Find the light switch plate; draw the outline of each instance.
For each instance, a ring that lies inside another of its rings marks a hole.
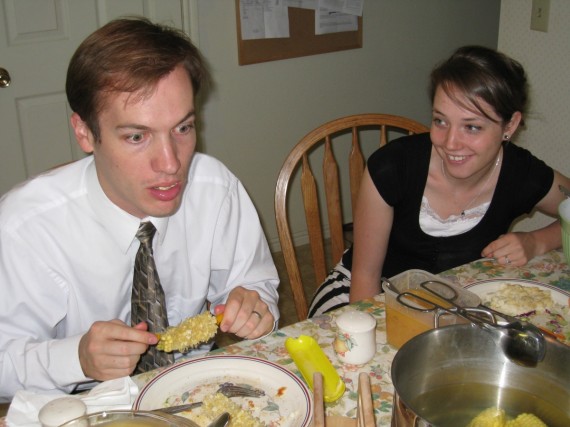
[[[548,25],[550,5],[550,0],[533,0],[532,3],[531,22],[530,29],[534,30],[546,32],[548,31]]]

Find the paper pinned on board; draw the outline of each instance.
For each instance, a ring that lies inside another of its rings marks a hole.
[[[325,8],[331,11],[338,12],[351,15],[362,16],[363,10],[363,6],[364,0],[318,0],[319,7]]]
[[[240,0],[240,14],[241,36],[242,40],[247,40],[273,38],[290,38],[288,8],[292,7],[315,10],[315,35],[349,31],[356,31],[358,27],[357,17],[362,15],[364,0]]]
[[[315,34],[319,35],[349,31],[358,31],[358,16],[332,11],[325,8],[319,8],[315,15]]]
[[[242,40],[246,40],[272,38],[285,38],[289,37],[289,28],[288,9],[284,0],[240,0],[240,14],[241,34]]]

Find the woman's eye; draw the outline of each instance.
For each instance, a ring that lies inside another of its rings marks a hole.
[[[444,120],[443,120],[439,118],[433,118],[433,123],[437,126],[444,126],[445,124]]]
[[[472,125],[467,125],[466,128],[469,132],[474,133],[478,132],[482,129],[481,128],[480,126]]]

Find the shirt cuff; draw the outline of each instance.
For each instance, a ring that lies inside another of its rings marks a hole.
[[[73,389],[79,383],[93,381],[92,379],[85,376],[82,370],[79,358],[78,348],[82,335],[78,335],[59,340],[54,340],[50,345],[50,371],[54,373],[54,380],[59,387]]]
[[[268,336],[277,330],[278,326],[278,320],[275,320],[274,324],[273,329],[266,334],[257,338],[252,339],[249,341],[253,341],[262,339]]]

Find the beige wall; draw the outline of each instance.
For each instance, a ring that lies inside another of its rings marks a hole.
[[[526,129],[519,133],[516,143],[530,150],[537,156],[565,175],[570,174],[570,145],[567,127],[570,121],[570,2],[566,0],[550,0],[550,12],[548,33],[530,30],[530,23],[532,0],[502,0],[498,48],[520,61],[526,69],[531,87],[531,102]],[[520,222],[516,229],[529,230],[548,223],[552,219],[536,213],[532,218]]]
[[[278,248],[278,244],[273,205],[274,187],[278,172],[287,153],[302,136],[321,123],[345,115],[364,112],[380,112],[409,116],[427,124],[430,118],[430,109],[426,89],[428,74],[435,63],[445,58],[457,47],[464,44],[480,44],[497,47],[500,2],[493,0],[366,0],[364,7],[364,48],[240,67],[237,60],[236,23],[234,2],[229,0],[198,0],[199,46],[210,64],[217,88],[204,107],[202,120],[201,149],[225,162],[242,180],[257,207],[272,248]],[[305,228],[301,218],[292,218],[294,233],[302,236]]]

